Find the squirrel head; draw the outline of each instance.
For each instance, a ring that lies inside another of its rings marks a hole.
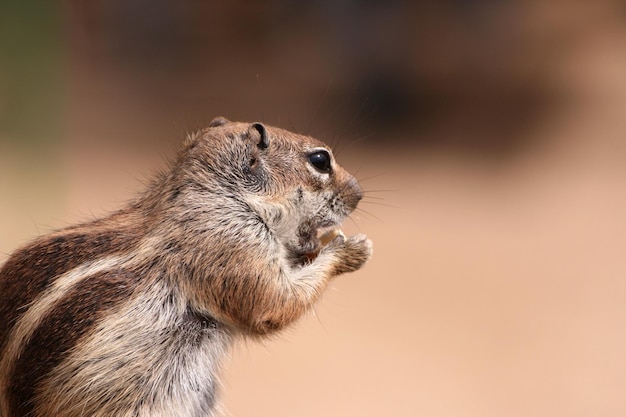
[[[223,118],[215,118],[207,128],[186,141],[179,159],[179,170],[184,171],[186,179],[190,179],[200,187],[212,188],[216,195],[235,199],[250,208],[265,224],[270,231],[285,247],[295,262],[305,262],[319,252],[321,244],[319,238],[321,231],[338,226],[356,207],[362,196],[362,191],[357,181],[337,163],[330,148],[316,139],[259,123],[247,123],[231,122]]]

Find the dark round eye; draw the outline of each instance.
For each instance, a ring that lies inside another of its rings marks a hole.
[[[310,163],[318,170],[323,173],[327,173],[331,171],[331,158],[328,152],[324,150],[320,150],[313,153],[308,156]]]

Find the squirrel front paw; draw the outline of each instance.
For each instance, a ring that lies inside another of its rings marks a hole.
[[[324,252],[333,252],[337,260],[335,264],[335,268],[334,275],[355,271],[361,268],[369,259],[372,255],[373,251],[373,246],[372,241],[363,234],[359,234],[346,238],[343,234],[339,234],[324,248]]]

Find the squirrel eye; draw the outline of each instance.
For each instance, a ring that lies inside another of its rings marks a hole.
[[[319,172],[327,173],[331,171],[331,158],[328,152],[324,150],[320,150],[313,153],[308,156],[309,161]]]

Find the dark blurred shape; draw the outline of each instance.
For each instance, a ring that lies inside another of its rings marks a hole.
[[[529,147],[528,132],[561,109],[564,95],[554,77],[554,70],[569,47],[573,45],[593,18],[586,19],[585,7],[528,0],[443,0],[439,2],[399,0],[277,0],[214,2],[191,0],[98,0],[86,2],[70,0],[63,3],[70,55],[69,75],[71,96],[70,124],[78,132],[101,132],[90,136],[95,140],[118,136],[122,141],[178,141],[183,131],[198,129],[218,114],[241,120],[260,120],[319,136],[371,136],[368,143],[385,146],[437,146],[500,157]],[[42,98],[56,95],[34,93],[62,85],[52,60],[60,56],[57,36],[42,35],[58,31],[59,19],[55,6],[27,6],[15,1],[2,12],[3,30],[3,54],[11,64],[3,70],[3,97],[29,102],[26,107],[7,104],[3,98],[1,116],[4,128],[29,118],[19,114],[21,108],[32,109],[25,113],[44,113],[36,103]],[[36,47],[14,47],[17,33],[28,34]],[[35,71],[51,65],[51,71]]]
[[[0,140],[11,141],[25,146],[47,144],[59,139],[64,104],[62,75],[64,60],[61,26],[61,11],[58,2],[27,2],[16,0],[2,0],[0,4]]]
[[[453,146],[479,152],[510,151],[522,146],[522,133],[551,109],[555,96],[543,79],[548,63],[531,26],[526,2],[485,0],[426,2],[402,0],[295,0],[235,1],[222,4],[194,1],[113,0],[69,3],[76,58],[116,68],[150,101],[164,106],[155,110],[171,114],[185,111],[188,126],[201,125],[197,104],[207,110],[216,107],[215,114],[269,119],[279,124],[288,118],[295,127],[314,126],[322,132],[347,131],[354,135],[375,132],[386,139],[377,144],[420,144]],[[346,120],[356,121],[347,127]]]

